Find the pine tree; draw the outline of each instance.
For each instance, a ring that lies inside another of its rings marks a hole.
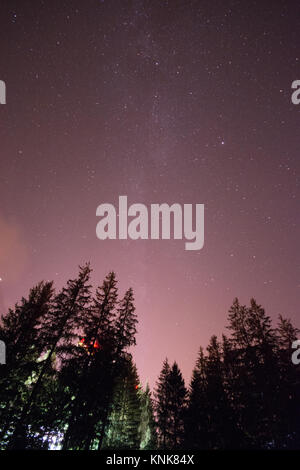
[[[100,420],[104,421],[111,397],[113,386],[113,376],[112,372],[114,357],[115,341],[113,324],[115,317],[115,309],[117,301],[117,283],[115,273],[111,272],[106,277],[102,285],[98,287],[91,307],[87,313],[86,320],[77,356],[65,364],[61,376],[64,383],[69,385],[73,399],[70,403],[69,409],[68,428],[64,440],[64,449],[70,448],[89,449],[95,436],[97,424]]]
[[[235,413],[239,418],[238,425],[244,436],[244,447],[257,448],[267,447],[272,440],[272,435],[276,426],[276,418],[274,411],[276,405],[273,391],[278,385],[278,372],[276,364],[276,342],[275,333],[271,326],[270,318],[266,315],[265,310],[252,299],[248,308],[240,305],[236,298],[229,314],[229,328],[232,333],[232,345],[235,351],[235,360],[238,372],[233,388],[233,392],[235,396]]]
[[[207,402],[206,406],[208,421],[208,445],[210,449],[222,449],[227,448],[230,444],[232,433],[233,432],[231,418],[231,412],[229,403],[225,389],[224,378],[223,360],[221,347],[215,335],[213,335],[207,348],[208,355],[206,362],[206,379],[207,385],[206,390]]]
[[[200,347],[199,354],[193,372],[188,394],[188,403],[185,421],[185,448],[190,449],[208,449],[208,413],[207,406],[208,402],[207,391],[206,362],[203,349],[204,348]]]
[[[114,272],[110,272],[106,277],[102,285],[97,288],[96,293],[90,313],[88,321],[85,328],[84,335],[86,341],[94,343],[97,339],[103,350],[106,346],[110,347],[113,334],[113,324],[116,315],[115,310],[118,294],[116,276]]]
[[[108,419],[106,434],[104,441],[104,448],[119,449],[134,449],[136,450],[140,448],[141,434],[140,428],[141,412],[141,399],[142,393],[140,388],[138,375],[134,364],[130,355],[128,355],[126,365],[123,370],[123,374],[118,379],[115,389],[110,413]]]
[[[277,426],[274,445],[275,448],[292,449],[298,449],[300,440],[300,408],[299,404],[300,390],[300,365],[293,364],[291,358],[293,350],[292,345],[295,340],[299,338],[300,329],[294,327],[289,319],[286,319],[279,315],[279,321],[276,329],[278,370],[279,380],[275,395],[277,399],[276,414],[276,418]]]
[[[134,300],[133,291],[130,287],[125,294],[124,298],[119,302],[118,313],[114,326],[116,334],[117,350],[117,356],[121,355],[123,351],[132,346],[136,344],[136,340],[135,336],[137,331],[136,329],[137,319],[135,312]]]
[[[167,357],[163,363],[163,366],[160,375],[158,379],[154,393],[155,403],[155,412],[157,425],[158,437],[158,447],[164,450],[168,448],[169,442],[169,422],[170,418],[169,413],[169,403],[170,397],[169,382],[170,368]]]
[[[91,270],[88,264],[80,268],[78,277],[74,280],[68,280],[67,285],[56,297],[52,308],[50,308],[45,316],[40,333],[41,340],[47,351],[45,359],[39,363],[40,367],[36,380],[31,383],[29,396],[23,406],[20,418],[17,423],[12,437],[10,441],[10,448],[26,448],[26,435],[31,407],[36,399],[42,388],[43,384],[43,380],[51,367],[52,361],[54,354],[63,359],[72,353],[74,347],[73,342],[77,332],[83,325],[85,312],[90,300],[90,285],[88,285]]]
[[[170,412],[169,431],[170,448],[175,450],[181,448],[183,443],[184,437],[184,421],[186,409],[187,397],[187,392],[182,374],[175,361],[172,367],[168,378],[170,395],[169,408]]]
[[[239,384],[239,363],[237,359],[237,352],[233,346],[231,341],[223,334],[222,337],[222,357],[223,379],[223,385],[226,396],[228,414],[227,419],[226,431],[224,437],[224,446],[228,449],[243,449],[244,439],[243,433],[240,428],[240,422],[237,404],[239,400],[238,390],[235,384]]]
[[[140,383],[135,364],[132,363],[132,360],[129,360],[128,371],[125,383],[125,389],[126,393],[125,398],[124,409],[122,413],[124,423],[123,430],[124,437],[123,438],[123,448],[136,450],[140,448],[140,431],[139,426],[141,417],[140,388]]]
[[[127,349],[136,344],[136,326],[138,321],[135,312],[133,289],[129,288],[124,295],[123,299],[118,302],[117,312],[116,317],[113,323],[114,340],[115,344],[113,364],[111,371],[112,384],[114,385],[122,375],[122,371],[126,366],[128,359]],[[99,440],[98,449],[101,450],[104,440],[111,403],[111,398],[108,394],[106,401],[105,412],[99,428]]]
[[[235,300],[229,312],[229,338],[223,335],[221,344],[213,335],[205,353],[201,347],[191,381],[188,396],[182,375],[176,363],[170,367],[166,359],[155,389],[153,406],[149,387],[142,389],[130,349],[136,342],[136,318],[132,288],[128,290],[119,302],[115,273],[109,273],[92,300],[89,283],[90,266],[81,267],[77,278],[68,282],[58,295],[54,296],[52,283],[42,282],[30,290],[28,299],[24,298],[0,320],[0,338],[7,345],[7,365],[0,366],[0,445],[1,449],[14,448],[46,449],[61,442],[65,449],[153,449],[157,447],[172,450],[184,448],[197,449],[272,448],[294,449],[300,446],[300,382],[299,367],[292,363],[292,343],[298,338],[299,330],[292,325],[291,321],[280,316],[277,328],[273,330],[270,318],[262,307],[252,298],[248,307]]]
[[[157,421],[158,433],[159,447],[163,449],[178,449],[182,447],[184,436],[184,420],[186,408],[187,391],[185,387],[183,378],[176,361],[170,369],[167,359],[165,359],[162,370],[158,380],[155,392],[155,409]]]
[[[79,449],[101,448],[105,434],[108,418],[112,403],[113,390],[127,366],[128,358],[126,351],[129,347],[135,344],[136,325],[137,321],[134,304],[133,292],[130,288],[121,301],[117,302],[116,278],[114,273],[109,273],[101,287],[97,289],[95,298],[87,320],[83,339],[87,357],[83,360],[82,371],[73,382],[73,390],[72,394],[74,398],[70,406],[70,417],[68,421],[68,428],[64,440],[64,449],[74,448]],[[68,377],[70,364],[64,368],[62,376]]]
[[[156,449],[157,445],[157,441],[155,421],[154,417],[153,404],[150,389],[147,383],[146,389],[140,391],[140,401],[141,411],[139,428],[140,438],[140,450],[152,450]]]
[[[38,370],[38,365],[37,360],[44,348],[44,344],[41,338],[41,328],[42,322],[50,307],[53,293],[52,282],[42,282],[30,290],[28,299],[22,298],[21,304],[17,304],[14,310],[10,309],[7,315],[2,316],[0,330],[0,339],[5,342],[7,349],[7,365],[0,368],[0,419],[1,427],[0,438],[2,446],[6,445],[6,440],[19,419],[24,402],[28,397],[29,391],[27,386],[27,382]]]
[[[51,363],[48,368],[43,377],[43,382],[41,391],[36,396],[31,406],[29,415],[27,418],[28,425],[26,429],[26,447],[29,449],[48,449],[54,439],[60,435],[60,429],[58,424],[62,418],[62,413],[61,404],[58,400],[60,397],[57,378],[58,366],[56,359],[56,355],[54,354],[51,359]],[[35,375],[29,380],[27,382],[29,387],[36,379]],[[43,356],[37,361],[43,361],[44,357]]]

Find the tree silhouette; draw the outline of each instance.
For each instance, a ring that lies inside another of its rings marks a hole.
[[[24,419],[24,412],[22,416],[22,408],[25,402],[30,400],[30,389],[26,384],[32,383],[39,373],[42,364],[37,361],[45,347],[42,331],[43,331],[42,325],[46,315],[48,314],[53,294],[53,286],[52,282],[42,282],[30,290],[28,299],[22,298],[21,303],[16,305],[14,310],[10,309],[7,315],[1,317],[0,338],[5,342],[7,350],[7,365],[0,367],[0,413],[1,427],[0,436],[1,446],[5,443],[11,433],[17,426],[21,419]]]
[[[292,345],[300,332],[289,320],[280,315],[278,325],[274,328],[264,309],[252,298],[249,306],[242,305],[235,299],[228,313],[228,336],[223,335],[220,342],[213,334],[206,350],[201,347],[193,372],[188,392],[176,361],[172,366],[165,360],[152,397],[149,386],[143,389],[130,349],[136,344],[137,319],[132,288],[127,289],[123,298],[119,299],[115,272],[109,273],[93,295],[90,281],[91,267],[87,264],[80,268],[77,278],[71,280],[55,295],[52,282],[42,282],[30,290],[29,295],[2,316],[0,326],[0,339],[6,343],[8,364],[0,366],[0,449],[7,449],[146,449],[270,449],[298,449],[300,440],[300,366],[292,363]]]
[[[163,363],[163,367],[157,383],[155,394],[155,409],[157,418],[158,436],[159,447],[163,449],[173,449],[182,447],[184,436],[184,421],[186,406],[187,391],[185,387],[183,378],[176,362],[175,361],[170,369],[167,358]]]

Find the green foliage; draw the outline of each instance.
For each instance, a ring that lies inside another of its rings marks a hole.
[[[133,449],[138,449],[140,444],[140,437],[139,426],[141,414],[141,400],[139,388],[139,380],[135,366],[130,355],[128,355],[127,360],[124,364],[123,372],[115,386],[114,395],[108,420],[107,432],[105,437],[104,448]]]
[[[0,367],[0,417],[1,427],[0,435],[1,449],[6,446],[14,429],[15,424],[21,419],[23,405],[30,399],[31,390],[42,367],[42,362],[38,360],[45,346],[42,333],[42,323],[49,309],[53,294],[53,289],[51,281],[47,283],[41,282],[37,286],[30,290],[28,299],[22,298],[21,303],[16,305],[14,310],[10,309],[7,315],[1,317],[0,335],[0,339],[5,342],[7,350],[7,364]]]
[[[153,403],[150,390],[148,383],[145,390],[140,390],[140,402],[141,410],[139,427],[140,439],[140,450],[152,450],[156,449],[157,445],[156,427],[154,418]]]

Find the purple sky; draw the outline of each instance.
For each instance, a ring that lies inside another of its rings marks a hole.
[[[291,1],[257,2],[124,0],[104,1],[36,1],[31,4],[14,0],[2,0],[0,10],[0,77],[7,85],[7,105],[0,105],[0,307],[5,310],[29,292],[29,288],[42,279],[53,279],[58,290],[71,277],[76,277],[78,264],[91,260],[94,286],[100,283],[109,270],[117,271],[121,296],[130,285],[134,289],[139,320],[138,344],[134,353],[141,379],[153,385],[160,371],[163,359],[177,360],[188,382],[200,345],[207,346],[210,335],[224,333],[228,309],[236,296],[245,304],[254,296],[275,321],[279,313],[293,319],[298,327],[299,283],[299,181],[300,107],[291,103],[291,83],[300,77],[299,27],[300,3]],[[205,245],[201,251],[185,251],[183,241],[153,240],[101,241],[96,238],[96,207],[102,203],[118,204],[118,195],[128,195],[128,203],[205,204]]]

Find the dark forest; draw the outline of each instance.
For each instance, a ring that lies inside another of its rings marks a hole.
[[[52,449],[75,450],[130,449],[288,449],[299,448],[300,436],[300,380],[299,367],[291,362],[292,344],[299,330],[281,315],[275,328],[263,308],[252,298],[248,307],[235,299],[228,313],[227,333],[219,339],[213,335],[206,349],[200,348],[190,383],[185,385],[178,363],[171,364],[165,358],[153,392],[146,383],[141,385],[133,357],[138,320],[135,310],[133,290],[129,288],[123,298],[119,298],[115,272],[109,273],[94,294],[90,281],[91,265],[80,266],[77,278],[68,281],[61,291],[56,293],[52,282],[41,282],[30,290],[30,294],[1,317],[0,338],[6,345],[6,364],[0,366],[0,449]]]

